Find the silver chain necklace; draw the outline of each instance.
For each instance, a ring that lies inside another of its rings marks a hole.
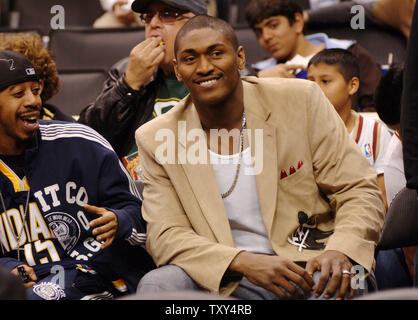
[[[240,146],[239,157],[237,166],[234,179],[232,184],[228,191],[225,191],[227,192],[220,194],[223,199],[229,196],[235,188],[238,178],[240,170],[242,156],[244,143],[243,131],[246,127],[246,122],[245,111],[243,111],[242,120],[242,125],[240,131],[240,138],[239,143],[240,141]]]

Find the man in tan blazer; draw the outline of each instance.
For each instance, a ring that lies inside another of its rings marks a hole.
[[[233,29],[226,23],[214,17],[199,16],[190,20],[178,33],[175,48],[175,68],[178,79],[186,84],[191,93],[168,113],[142,126],[136,133],[136,141],[139,147],[144,188],[143,215],[149,225],[147,247],[159,268],[144,277],[137,292],[201,289],[214,293],[246,299],[333,297],[340,299],[353,297],[356,287],[351,285],[353,265],[360,265],[367,274],[372,271],[374,251],[384,221],[384,208],[375,173],[347,133],[342,121],[316,84],[305,80],[240,78],[239,72],[245,65],[244,49],[238,45]]]

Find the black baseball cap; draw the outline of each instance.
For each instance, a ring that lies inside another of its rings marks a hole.
[[[39,81],[39,77],[34,67],[27,58],[23,55],[17,52],[6,50],[0,50],[0,92],[6,89],[7,87],[21,83],[31,81]]]
[[[174,8],[194,13],[196,15],[207,14],[207,5],[206,0],[158,0],[159,1]],[[135,0],[131,7],[133,11],[140,13],[144,13],[149,5],[157,0]]]

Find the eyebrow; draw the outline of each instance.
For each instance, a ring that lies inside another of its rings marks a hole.
[[[268,25],[272,22],[278,21],[279,20],[276,16],[272,16],[272,17],[267,18],[265,22],[263,24],[262,22],[258,23],[253,27],[256,29],[260,29]]]
[[[19,86],[23,85],[24,81],[23,83],[20,83],[9,86],[10,87],[6,90],[10,91],[14,90],[14,89],[19,87]],[[40,85],[40,81],[31,81],[29,82],[33,82],[37,84],[38,85]]]
[[[9,92],[14,90],[14,89],[20,85],[21,84],[13,84],[15,85],[11,85],[8,89]]]
[[[271,22],[279,20],[276,16],[272,16],[274,17],[269,17],[266,22],[266,24],[270,23]]]
[[[210,51],[216,48],[217,47],[226,47],[226,45],[222,43],[217,43],[212,45],[208,47],[207,46],[206,52]],[[190,49],[186,49],[180,52],[180,54],[187,53],[195,53],[196,51],[195,49],[189,48]]]

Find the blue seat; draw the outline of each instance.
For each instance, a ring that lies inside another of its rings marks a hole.
[[[305,28],[305,34],[319,33],[322,32],[333,38],[354,40],[369,52],[374,57],[376,62],[381,65],[387,65],[389,54],[392,53],[393,57],[393,62],[402,63],[405,61],[406,55],[406,39],[401,33],[393,29],[373,26],[369,26],[364,29],[354,30],[349,27],[351,26],[331,26],[325,27]]]

